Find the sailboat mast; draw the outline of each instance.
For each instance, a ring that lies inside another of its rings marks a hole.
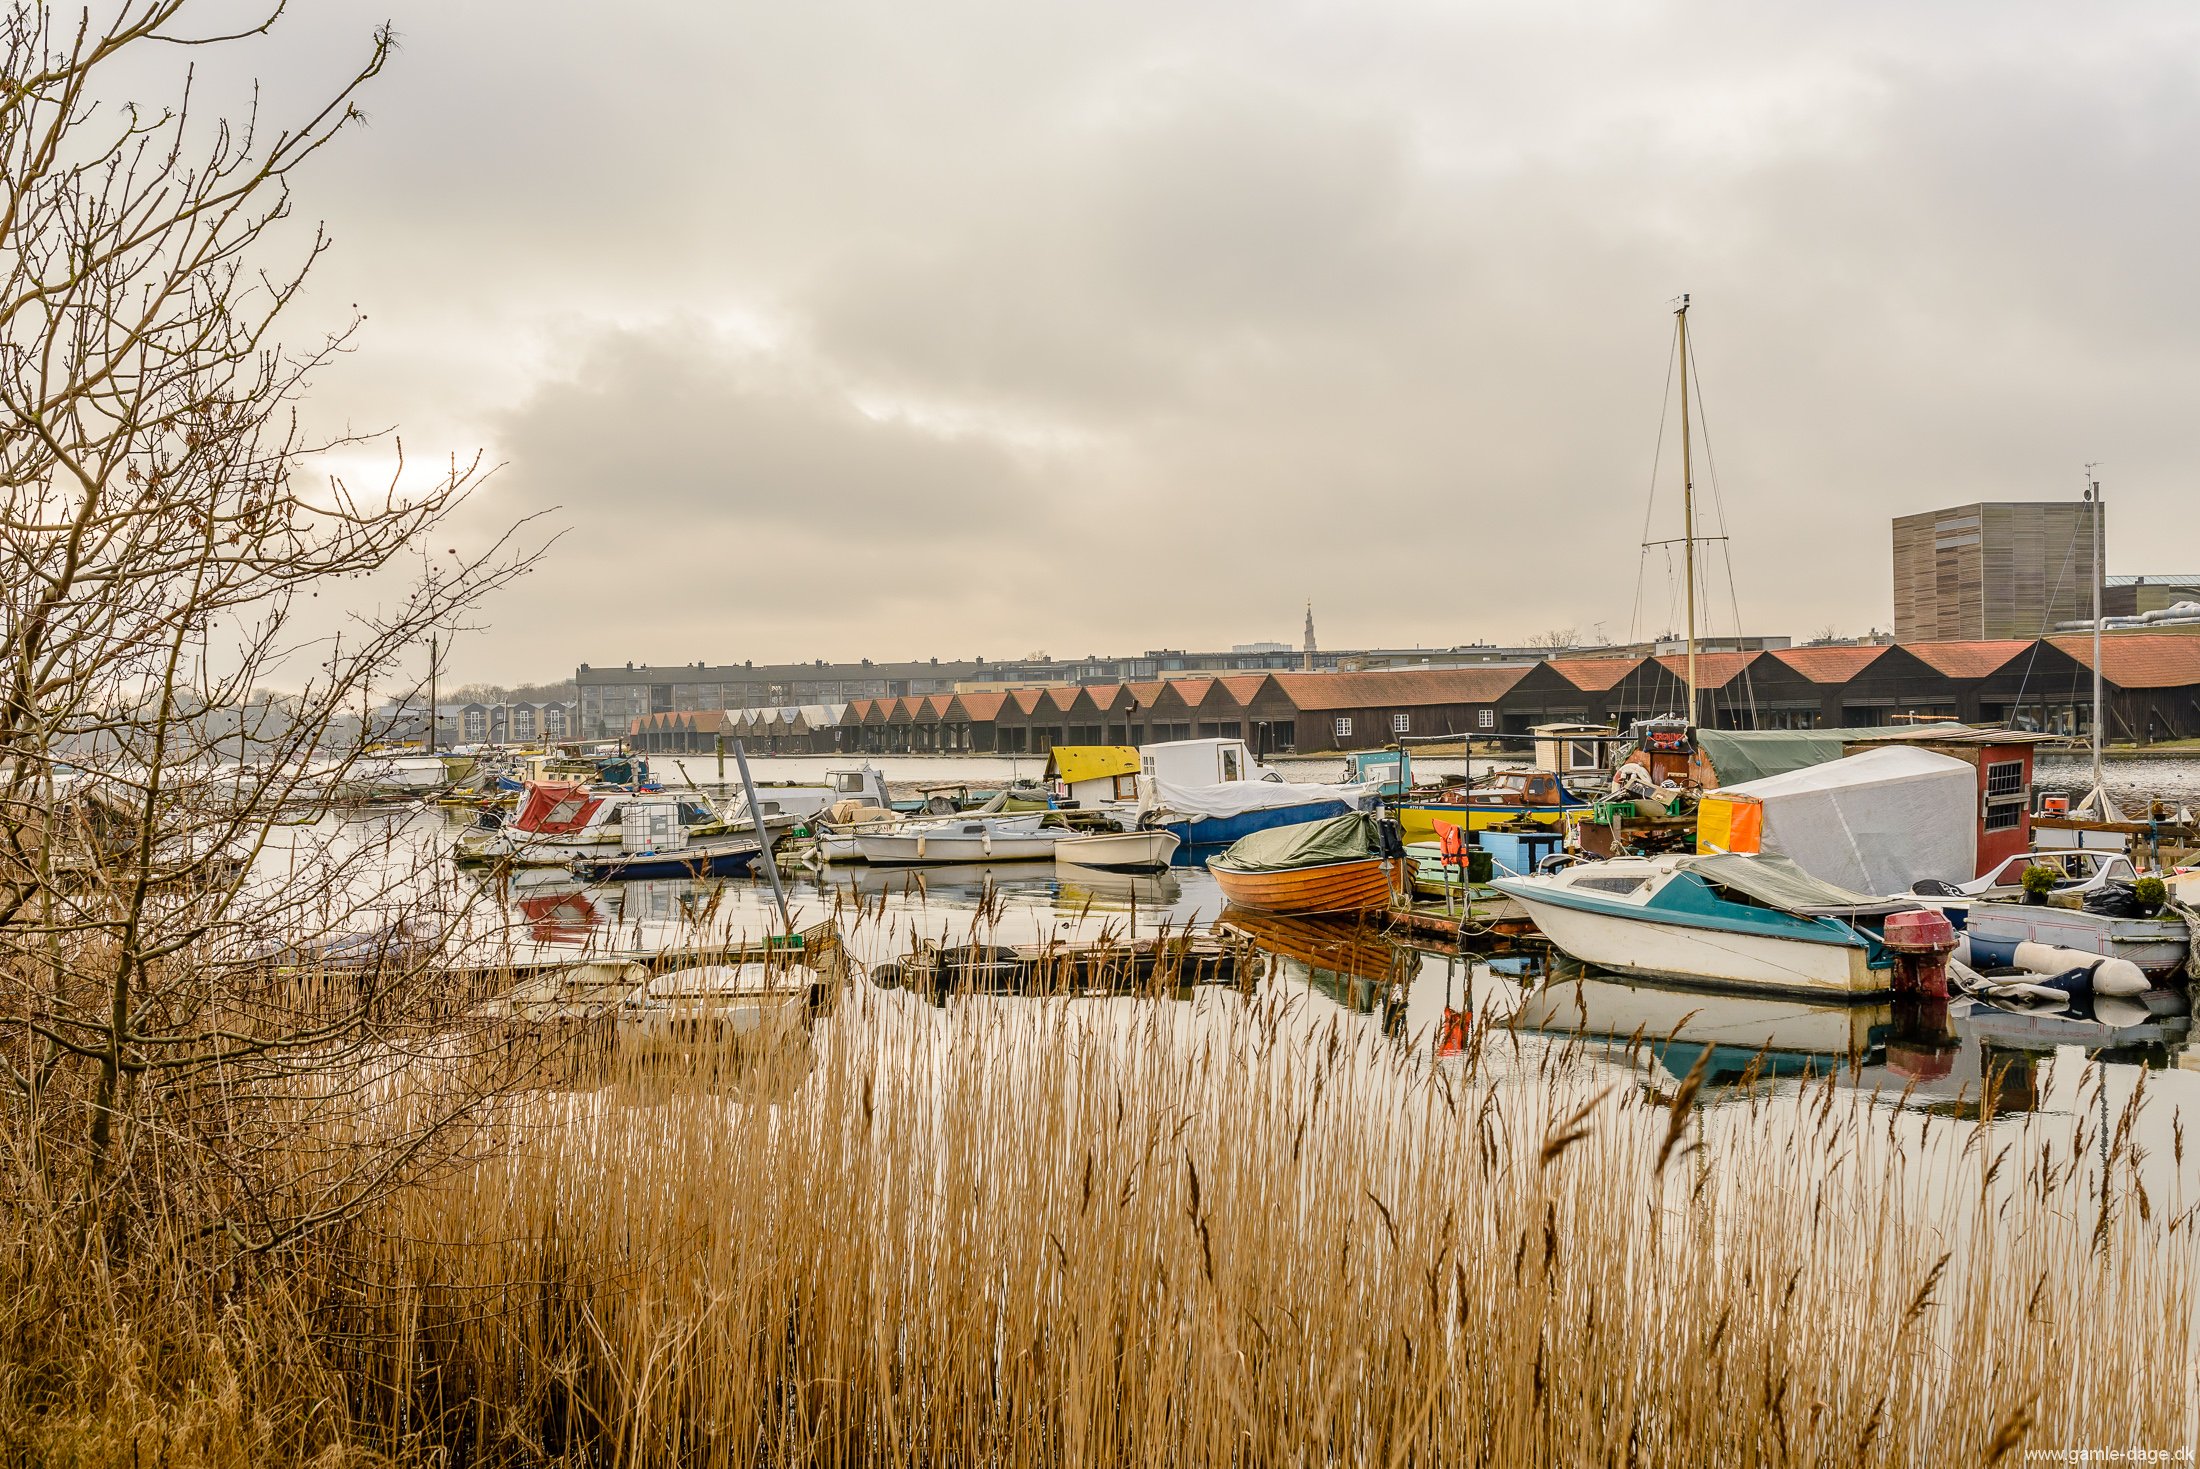
[[[1693,726],[1698,718],[1698,688],[1696,605],[1696,579],[1693,486],[1689,404],[1689,373],[1686,317],[1690,298],[1685,293],[1676,312],[1680,379],[1681,437],[1684,483],[1684,572],[1686,605],[1686,652],[1687,720]]]
[[[2104,684],[2102,668],[2102,586],[2105,576],[2103,511],[2100,483],[2092,477],[2093,465],[2087,465],[2088,488],[2086,496],[2093,524],[2092,609],[2092,668],[2091,771],[2093,793],[2097,799],[2102,790],[2104,723]]]

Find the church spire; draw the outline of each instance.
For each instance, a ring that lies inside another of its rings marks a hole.
[[[1317,646],[1315,629],[1310,600],[1306,603],[1306,612],[1304,628],[1303,665],[1304,671],[1310,672],[1314,671]]]

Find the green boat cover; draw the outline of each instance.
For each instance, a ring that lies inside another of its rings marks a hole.
[[[1375,818],[1365,813],[1354,812],[1318,821],[1275,827],[1250,833],[1210,861],[1210,865],[1241,872],[1275,872],[1372,858],[1380,855]]]
[[[1780,911],[1801,916],[1898,911],[1918,905],[1855,893],[1812,876],[1789,859],[1777,856],[1727,853],[1697,857],[1687,867],[1716,886],[1745,896]]]
[[[1792,730],[1741,731],[1697,730],[1695,738],[1722,788],[1841,759],[1844,745],[1854,741],[1900,736],[1914,738],[1940,731],[1970,732],[1968,725],[1950,724]]]

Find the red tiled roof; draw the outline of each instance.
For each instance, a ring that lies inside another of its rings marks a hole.
[[[1318,710],[1451,704],[1493,704],[1512,688],[1530,671],[1525,667],[1491,667],[1467,669],[1414,671],[1399,670],[1326,673],[1278,673],[1271,676],[1294,705],[1301,710]]]
[[[1699,653],[1696,660],[1698,687],[1704,689],[1720,688],[1730,682],[1761,655],[1756,652],[1727,652]],[[1688,661],[1685,654],[1661,655],[1655,661],[1666,668],[1677,678],[1686,679]]]
[[[1588,692],[1604,692],[1615,687],[1645,662],[1643,657],[1606,657],[1554,659],[1548,661],[1551,668],[1575,687]]]
[[[1169,681],[1175,692],[1189,705],[1196,706],[1204,702],[1218,681],[1213,678],[1204,676]]]
[[[2104,634],[2101,651],[2101,671],[2105,681],[2121,689],[2175,688],[2200,685],[2200,636],[2164,633],[2146,634]],[[2092,639],[2090,634],[2057,636],[2046,640],[2090,670],[2092,666]]]
[[[1007,690],[1008,699],[1018,712],[1026,716],[1035,713],[1044,697],[1043,690],[1029,688]]]
[[[1047,703],[1060,712],[1067,713],[1071,712],[1082,690],[1073,686],[1052,686],[1041,691]]]
[[[1164,706],[1164,700],[1176,700],[1188,709],[1191,701],[1186,699],[1184,692],[1174,681],[1156,681],[1148,683],[1134,684],[1128,686],[1142,711],[1171,706]]]
[[[959,694],[955,701],[960,704],[965,715],[974,722],[990,721],[996,717],[1003,706],[1008,702],[1006,693],[994,691]]]
[[[1218,681],[1234,700],[1242,706],[1250,704],[1267,684],[1270,675],[1265,673],[1230,675],[1222,676]]]
[[[1851,646],[1821,646],[1772,650],[1771,656],[1814,684],[1845,684],[1853,680],[1888,651],[1890,644]]]
[[[888,708],[887,723],[913,722],[920,701],[904,696],[893,699]]]
[[[2021,639],[1992,640],[1938,640],[1901,644],[1904,650],[1944,676],[1957,679],[1984,678],[2001,669],[2033,646],[2030,641]]]

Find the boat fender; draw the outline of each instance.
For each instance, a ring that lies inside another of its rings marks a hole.
[[[2091,976],[2090,989],[2095,993],[2117,996],[2142,994],[2150,988],[2150,983],[2137,965],[2128,960],[2102,957],[2084,952],[2029,942],[2017,944],[2012,959],[2014,967],[2041,974],[2063,975],[2076,968],[2085,968]]]

